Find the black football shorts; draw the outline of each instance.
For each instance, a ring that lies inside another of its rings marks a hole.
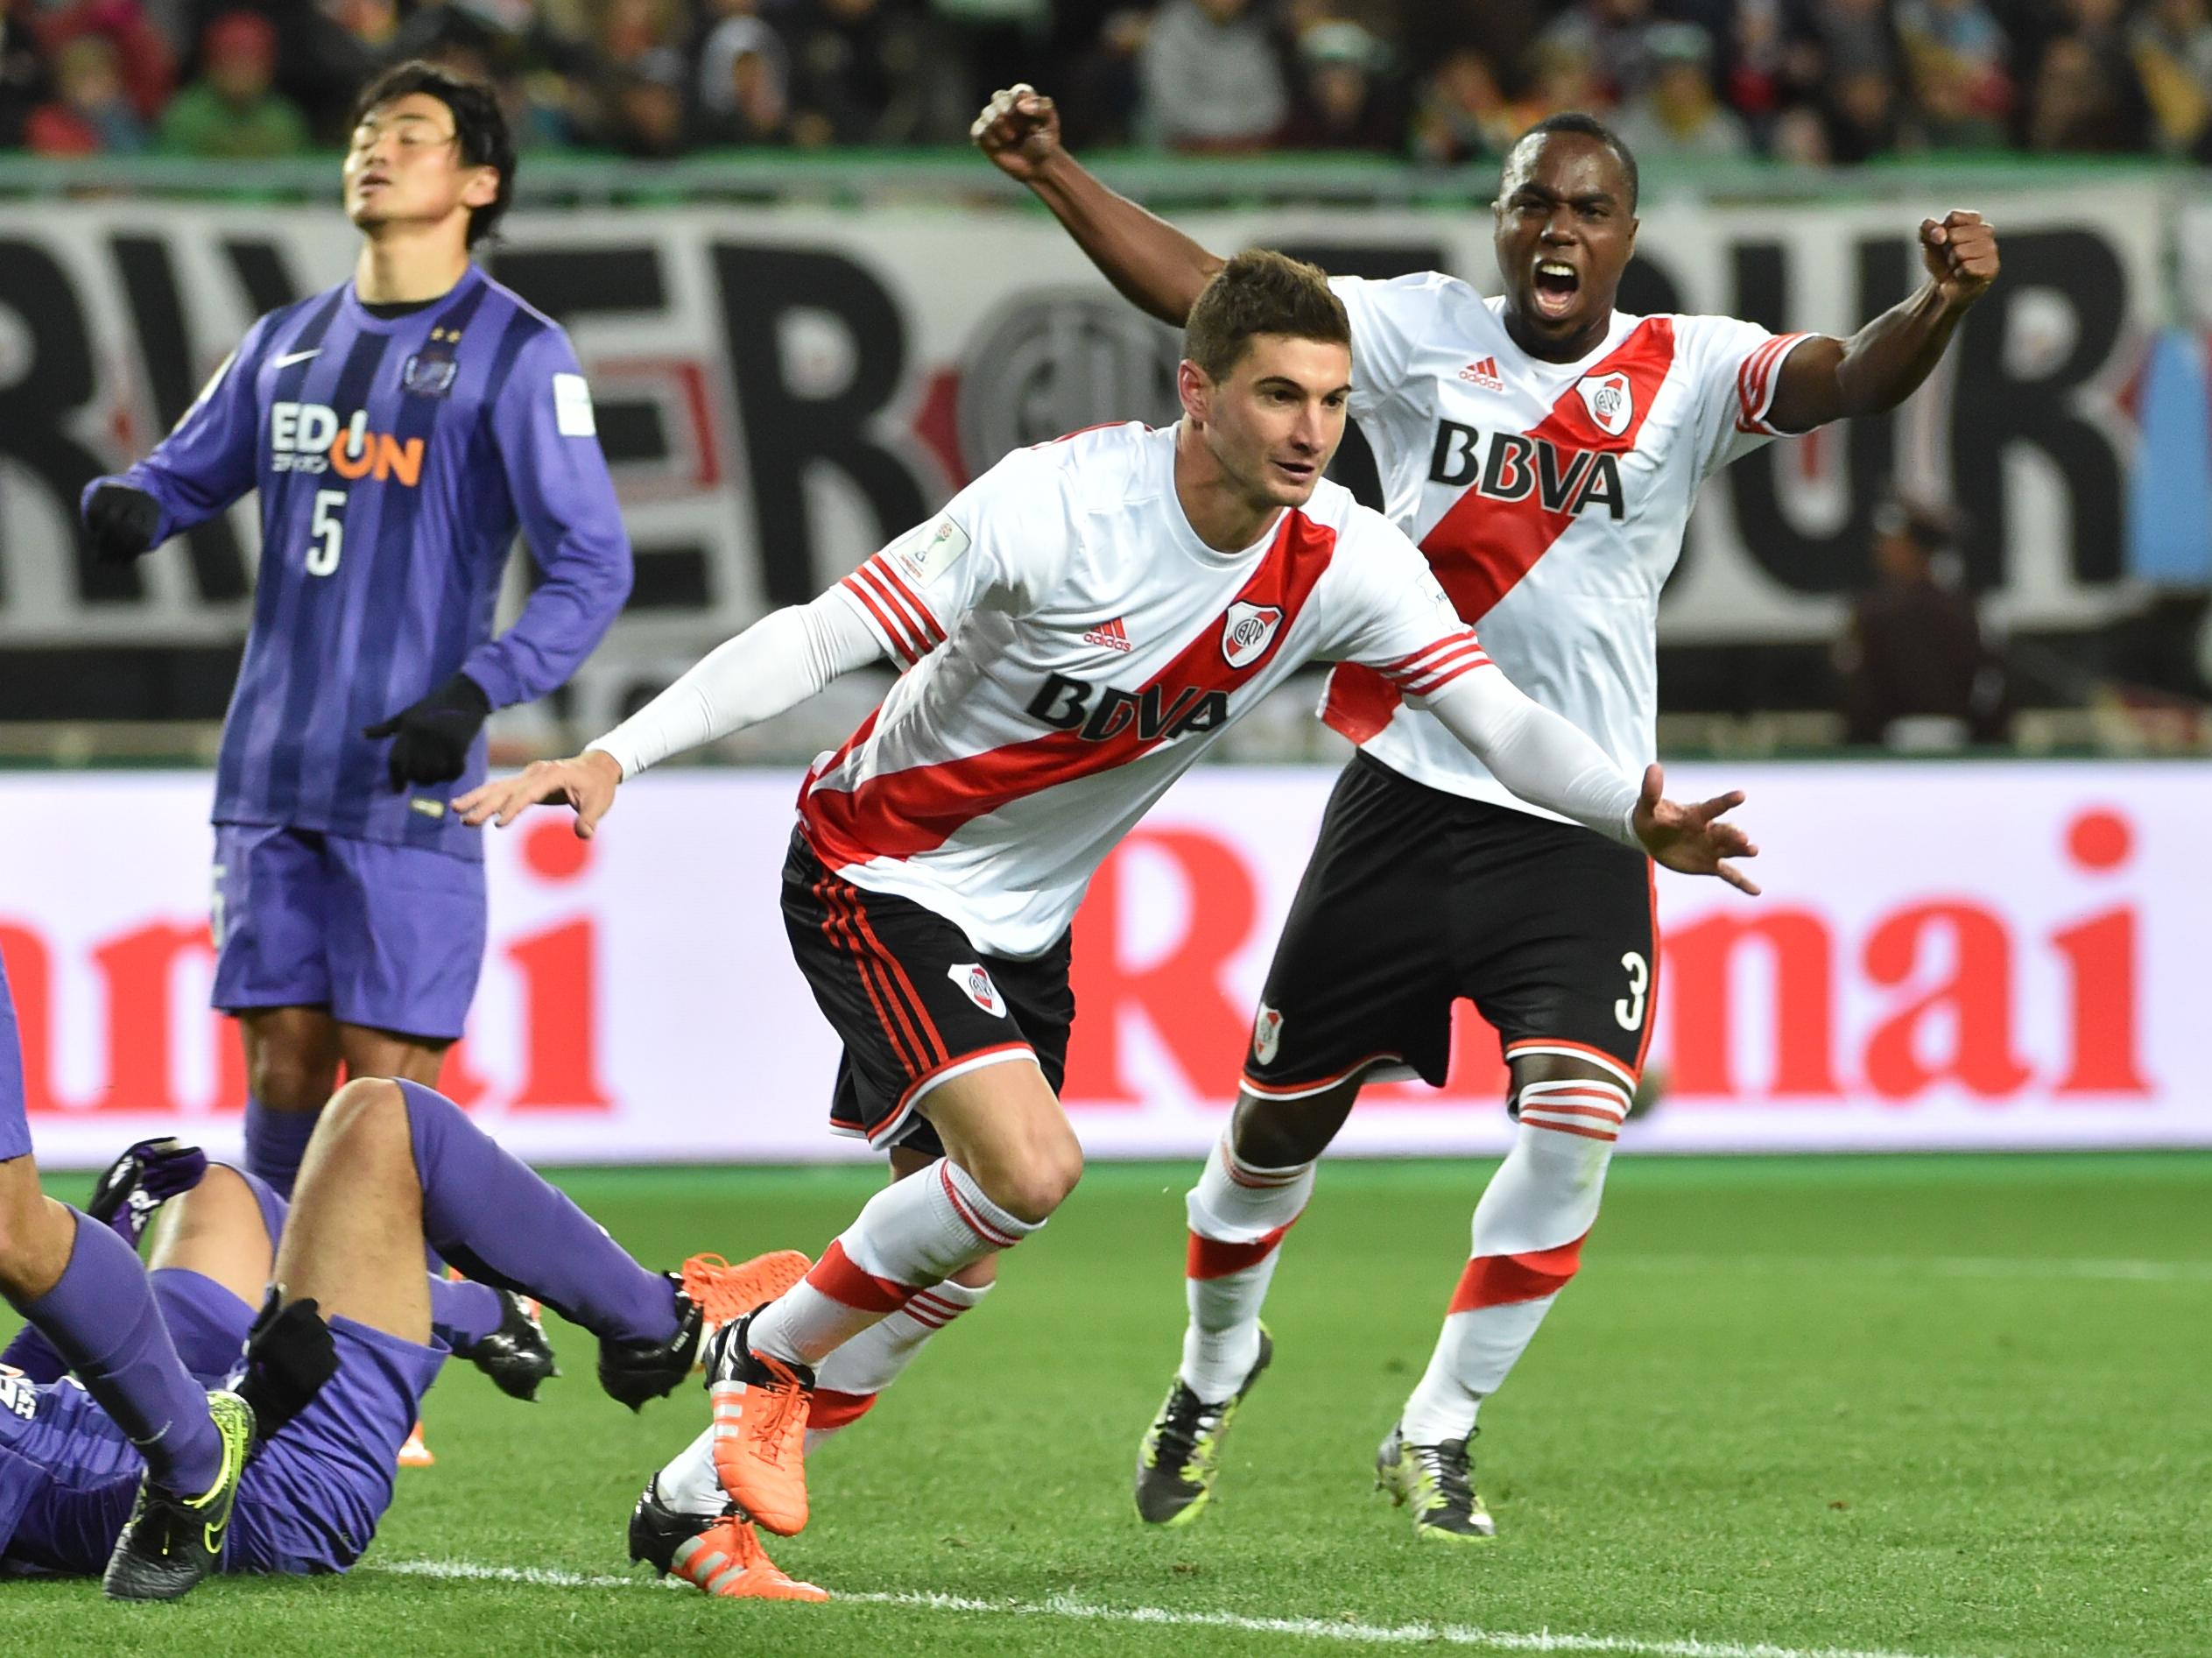
[[[825,867],[800,832],[795,829],[783,873],[782,907],[795,958],[825,1016],[843,1044],[829,1109],[832,1129],[884,1149],[898,1146],[941,1154],[942,1146],[918,1107],[933,1088],[955,1076],[1004,1060],[1033,1057],[1055,1093],[1061,1086],[1074,1009],[1068,935],[1037,959],[1019,960],[984,955],[952,922],[906,898],[862,890]]]
[[[1246,1059],[1243,1087],[1259,1097],[1294,1098],[1324,1090],[1362,1071],[1376,1081],[1418,1076],[1434,1086],[1446,1081],[1453,1001],[1467,997],[1498,1033],[1507,1057],[1553,1052],[1596,1061],[1633,1090],[1649,1038],[1657,977],[1657,931],[1651,860],[1585,828],[1427,787],[1361,752],[1341,776],[1272,960]]]

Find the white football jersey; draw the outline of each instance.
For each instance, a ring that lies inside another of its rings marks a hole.
[[[1715,316],[1614,316],[1604,341],[1581,361],[1557,364],[1529,357],[1505,331],[1502,302],[1439,272],[1382,281],[1334,278],[1353,326],[1353,412],[1377,456],[1389,517],[1418,543],[1462,619],[1480,624],[1484,646],[1519,688],[1587,733],[1633,777],[1654,758],[1657,607],[1701,483],[1712,471],[1779,434],[1765,420],[1781,361],[1805,335],[1776,335],[1753,323]],[[1356,667],[1333,673],[1321,709],[1327,722],[1402,774],[1435,788],[1553,816],[1510,794],[1430,714],[1404,703],[1390,685]]]
[[[800,822],[818,857],[856,886],[908,898],[955,922],[983,953],[1024,959],[1046,952],[1069,926],[1090,876],[1108,851],[1219,735],[1300,666],[1316,659],[1363,663],[1398,695],[1418,699],[1489,662],[1408,539],[1327,481],[1253,546],[1229,554],[1208,548],[1188,523],[1173,486],[1174,427],[1105,427],[1009,455],[932,519],[880,551],[836,589],[907,672],[846,745],[814,763],[800,795]]]

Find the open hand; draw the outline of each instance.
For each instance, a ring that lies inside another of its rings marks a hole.
[[[1647,766],[1633,819],[1636,832],[1648,853],[1660,864],[1685,873],[1715,875],[1748,894],[1758,896],[1760,888],[1724,858],[1756,857],[1758,850],[1737,825],[1719,821],[1724,814],[1743,803],[1746,796],[1738,790],[1687,807],[1663,798],[1663,773],[1659,764]]]
[[[1025,82],[997,92],[970,127],[970,136],[994,164],[1013,179],[1025,182],[1035,177],[1060,150],[1060,124],[1054,102]]]
[[[1919,232],[1924,262],[1947,305],[1960,310],[1979,300],[1995,279],[2000,268],[1996,230],[1976,212],[1954,208],[1941,221],[1923,220]]]
[[[535,761],[512,777],[488,782],[452,801],[465,824],[476,828],[490,821],[504,829],[532,805],[559,801],[575,811],[574,831],[579,838],[590,838],[612,802],[622,779],[620,766],[611,755],[596,749],[565,759]]]

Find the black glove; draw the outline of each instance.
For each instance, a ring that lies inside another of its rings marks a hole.
[[[102,1174],[85,1210],[88,1216],[109,1226],[135,1247],[148,1224],[164,1203],[196,1187],[204,1176],[208,1161],[203,1151],[170,1138],[158,1138],[135,1143]]]
[[[153,546],[162,512],[153,496],[123,484],[103,483],[95,490],[85,508],[84,521],[95,558],[102,562],[124,563],[146,553]]]
[[[302,1299],[281,1305],[282,1287],[272,1288],[248,1336],[242,1368],[231,1386],[254,1408],[256,1446],[267,1441],[308,1405],[339,1368],[334,1341],[314,1299]]]
[[[380,723],[364,729],[364,738],[392,737],[388,772],[394,791],[405,793],[410,786],[446,783],[460,777],[466,767],[469,748],[491,709],[487,695],[464,674],[457,673],[430,695]]]

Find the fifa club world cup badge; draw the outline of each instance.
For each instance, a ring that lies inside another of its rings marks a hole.
[[[1279,1049],[1284,1016],[1279,1011],[1262,1003],[1255,1024],[1252,1047],[1257,1062],[1264,1065],[1272,1062]]]
[[[955,963],[947,969],[947,976],[980,1009],[995,1018],[1005,1018],[1006,1007],[988,972],[980,963]]]
[[[435,399],[447,395],[457,373],[455,351],[460,337],[460,330],[434,327],[426,349],[405,359],[401,377],[403,390],[408,394]]]
[[[1241,669],[1257,660],[1268,649],[1282,620],[1284,612],[1278,607],[1259,607],[1241,600],[1229,605],[1225,619],[1222,646],[1226,660],[1232,668]]]
[[[1603,375],[1587,377],[1578,383],[1577,390],[1594,422],[1608,435],[1618,437],[1626,430],[1633,413],[1632,395],[1628,376],[1618,371]]]

